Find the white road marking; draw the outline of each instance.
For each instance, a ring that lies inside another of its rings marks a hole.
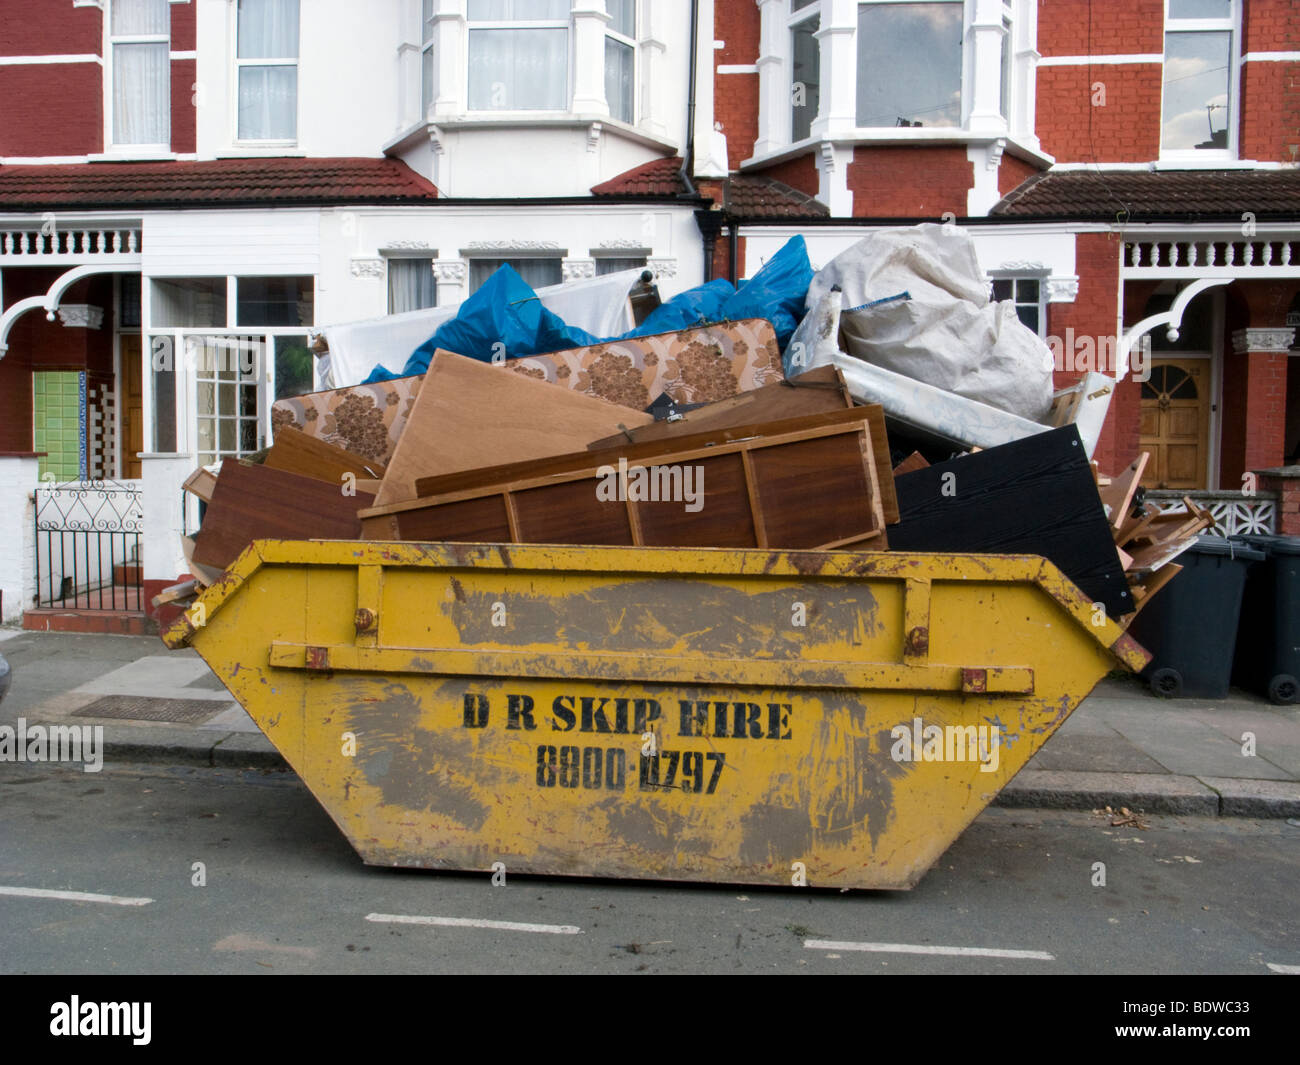
[[[475,928],[535,933],[565,934],[569,935],[582,934],[582,930],[577,926],[542,924],[476,919],[413,915],[399,915],[372,913],[365,916],[367,921],[383,923],[396,923]]]
[[[63,890],[0,886],[0,895],[57,899],[72,901],[95,902],[123,906],[144,906],[152,903],[154,899],[141,897],[129,897]]]
[[[1290,965],[1275,963],[1266,963],[1268,968],[1272,971],[1277,973],[1284,974],[1300,975],[1300,965]]]
[[[909,944],[815,940],[805,940],[804,945],[806,949],[933,955],[965,956],[1025,959],[1051,961],[1056,960],[1053,954],[1040,951]]]

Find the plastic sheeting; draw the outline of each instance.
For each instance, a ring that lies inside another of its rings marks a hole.
[[[955,226],[928,224],[877,232],[847,249],[816,274],[809,286],[806,307],[815,310],[835,285],[842,290],[841,334],[847,353],[875,366],[1035,422],[1045,417],[1052,403],[1053,361],[1048,345],[1018,320],[1013,303],[993,303],[969,233]]]
[[[401,376],[410,354],[432,336],[444,324],[459,315],[463,303],[325,327],[322,331],[329,346],[334,387],[345,387],[361,383],[374,368],[381,367],[391,376]],[[535,294],[544,307],[577,328],[598,336],[622,334],[634,325],[628,294],[642,274],[643,269],[633,269],[599,277],[540,289]]]

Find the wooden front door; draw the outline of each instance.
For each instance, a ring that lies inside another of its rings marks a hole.
[[[122,422],[121,472],[124,479],[136,479],[141,477],[141,464],[138,454],[146,450],[143,438],[143,397],[140,335],[121,335],[120,340],[120,387]]]
[[[1211,390],[1210,373],[1213,360],[1193,358],[1157,358],[1152,360],[1151,378],[1142,384],[1140,415],[1140,448],[1152,455],[1143,482],[1149,489],[1205,489],[1209,442],[1208,435]]]

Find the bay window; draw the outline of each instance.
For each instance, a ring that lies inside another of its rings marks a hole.
[[[1236,0],[1166,0],[1161,139],[1161,153],[1230,152],[1235,148],[1234,96],[1232,90],[1236,77],[1239,44],[1236,40]]]
[[[299,27],[299,0],[237,0],[237,81],[238,140],[257,142],[293,142],[297,138]]]
[[[112,0],[109,20],[112,96],[112,143],[117,146],[146,146],[166,149],[170,141],[170,7],[167,0]]]
[[[961,127],[962,119],[963,3],[959,0],[939,0],[935,2],[911,3],[876,2],[859,4],[857,32],[857,126],[862,127]]]
[[[388,283],[388,314],[394,314],[434,307],[437,303],[436,280],[433,271],[433,259],[428,257],[390,257],[387,261]]]
[[[566,110],[568,98],[569,0],[468,0],[468,104],[471,111],[510,110]]]
[[[508,263],[533,290],[560,284],[563,280],[563,257],[545,257],[517,256],[509,259],[497,258],[475,258],[470,260],[469,289],[471,294],[476,290],[503,265]]]

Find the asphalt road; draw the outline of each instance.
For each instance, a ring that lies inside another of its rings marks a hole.
[[[1150,816],[1145,827],[1111,826],[1109,818],[1086,813],[989,809],[912,892],[837,892],[536,878],[506,874],[504,886],[493,886],[491,873],[452,875],[364,867],[306,789],[291,774],[118,765],[92,775],[72,768],[3,763],[0,767],[0,973],[266,973],[1001,973],[1268,974],[1270,965],[1300,967],[1295,887],[1300,881],[1300,828],[1285,821]],[[47,897],[27,892],[70,891],[117,897],[115,901]],[[970,949],[1014,954],[952,954]]]

